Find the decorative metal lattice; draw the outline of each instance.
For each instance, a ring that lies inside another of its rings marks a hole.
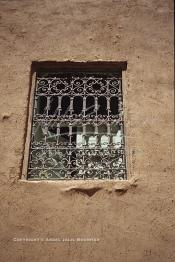
[[[126,171],[124,147],[123,112],[122,85],[121,75],[117,73],[82,73],[78,74],[74,73],[39,73],[36,78],[31,140],[28,169],[28,179],[37,180],[78,179],[126,179]]]

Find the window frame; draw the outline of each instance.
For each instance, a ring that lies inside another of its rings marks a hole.
[[[125,157],[127,174],[127,178],[121,181],[125,181],[130,178],[131,174],[129,162],[129,158],[130,154],[128,144],[127,126],[128,126],[126,105],[127,81],[126,71],[127,67],[127,62],[126,61],[122,62],[91,62],[87,63],[83,62],[33,62],[31,66],[30,79],[30,87],[28,97],[27,116],[26,123],[25,138],[25,142],[22,163],[22,170],[20,178],[23,180],[32,181],[37,181],[35,180],[27,180],[28,167],[30,147],[31,134],[32,130],[32,124],[33,112],[35,93],[36,75],[38,71],[44,71],[48,70],[49,72],[53,70],[53,71],[57,70],[64,72],[72,71],[77,73],[82,72],[104,72],[108,71],[111,72],[115,72],[121,69],[122,75],[122,84],[123,106],[123,110],[124,114],[123,118],[124,122],[124,129],[125,151]],[[106,181],[120,181],[113,179],[109,179],[97,179],[96,182],[101,180]],[[54,181],[56,182],[64,180],[49,180],[36,180],[39,181]],[[86,179],[79,179],[75,181],[86,181]],[[94,179],[88,179],[88,181],[94,181]],[[70,180],[65,181],[71,181],[75,179]]]

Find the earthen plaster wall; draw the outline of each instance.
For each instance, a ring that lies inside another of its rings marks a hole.
[[[0,159],[0,181],[1,185],[0,198],[1,205],[0,212],[0,236],[1,240],[0,253],[0,261],[19,262],[39,261],[74,262],[170,262],[175,261],[175,200],[174,195],[175,181],[173,171],[173,23],[173,0],[151,0],[49,0],[0,0]],[[127,156],[129,167],[128,181],[122,182],[29,182],[19,180],[23,155],[28,102],[30,69],[32,61],[128,61],[128,66],[124,88],[125,98],[125,110],[127,137]],[[99,242],[17,242],[12,239],[21,237],[40,238],[99,238]]]

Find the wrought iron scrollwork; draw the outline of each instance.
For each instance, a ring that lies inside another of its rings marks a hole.
[[[46,76],[41,74],[37,76],[34,103],[32,127],[28,171],[28,179],[36,180],[49,179],[53,180],[70,179],[120,179],[122,180],[126,178],[126,171],[124,141],[123,114],[122,78],[115,74],[92,74],[88,73],[80,74],[66,74],[56,73]]]

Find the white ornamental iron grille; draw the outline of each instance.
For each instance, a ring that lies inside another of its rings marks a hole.
[[[121,72],[111,73],[38,73],[36,77],[36,84],[35,89],[31,139],[28,169],[28,179],[35,180],[94,179],[126,179],[126,169],[124,143],[123,109],[122,86]]]

